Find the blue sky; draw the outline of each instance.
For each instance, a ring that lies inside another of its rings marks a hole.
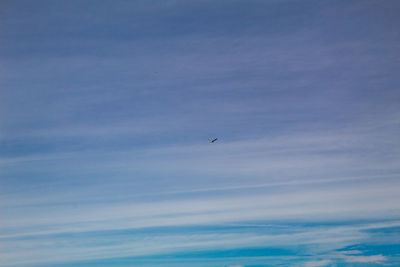
[[[252,1],[88,1],[15,1],[1,0],[0,8],[0,264],[5,267],[68,266],[254,266],[394,266],[400,264],[400,144],[399,140],[400,120],[400,48],[399,17],[400,5],[398,1]],[[207,138],[218,137],[218,142],[209,145]]]

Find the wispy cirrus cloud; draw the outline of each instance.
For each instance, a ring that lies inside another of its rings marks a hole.
[[[258,266],[264,264],[285,266],[383,263],[396,262],[394,253],[380,247],[383,243],[389,247],[400,243],[394,237],[399,225],[399,119],[398,30],[398,5],[389,0],[383,4],[373,1],[354,2],[288,1],[167,1],[152,3],[141,1],[64,1],[3,1],[0,41],[0,147],[0,233],[2,266],[67,266],[85,264],[89,266]],[[214,136],[220,139],[211,146],[207,139]],[[379,226],[389,233],[379,233]]]
[[[362,256],[358,256],[360,255],[354,256],[344,255],[343,258],[346,262],[353,263],[380,263],[386,261],[387,261],[387,257],[386,257],[382,255],[378,255]]]
[[[329,259],[311,261],[305,262],[304,266],[308,267],[325,266],[329,266],[334,265],[337,263],[363,263],[383,265],[388,261],[387,257],[380,254],[378,255],[358,255],[364,253],[361,251],[357,251],[351,250],[353,251],[340,251],[339,253],[328,255],[324,255],[320,257]],[[356,253],[357,255],[352,255]]]
[[[263,248],[268,251],[268,248],[279,247],[283,248],[295,255],[300,246],[309,254],[313,254],[317,257],[327,258],[332,262],[342,260],[348,262],[384,262],[387,258],[381,255],[365,256],[361,255],[351,256],[343,252],[332,254],[327,253],[355,244],[369,237],[365,230],[399,227],[399,221],[390,223],[378,223],[347,226],[326,226],[316,228],[299,224],[275,226],[271,225],[260,225],[253,227],[230,227],[230,231],[225,233],[215,232],[214,228],[227,227],[227,225],[218,225],[212,224],[202,228],[197,225],[186,229],[183,234],[178,228],[169,228],[168,234],[161,228],[151,228],[138,230],[128,229],[123,229],[119,231],[98,231],[77,233],[73,235],[55,235],[49,234],[20,238],[2,237],[3,242],[8,245],[4,248],[5,256],[3,260],[6,266],[16,266],[26,264],[69,263],[72,256],[76,260],[90,260],[114,257],[128,257],[153,256],[166,254],[182,253],[180,254],[213,250],[220,251],[235,249],[244,249],[250,246]],[[306,261],[305,266],[324,266],[311,264],[325,264],[328,260],[320,261]],[[24,257],[15,252],[15,248],[25,251]],[[51,251],[53,256],[50,258],[41,256]],[[288,226],[293,232],[289,235]],[[82,244],[82,240],[86,241]]]
[[[319,261],[312,261],[306,262],[304,266],[307,267],[314,267],[327,266],[333,262],[330,260],[321,260]]]

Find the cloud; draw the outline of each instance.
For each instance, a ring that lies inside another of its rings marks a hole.
[[[69,235],[48,235],[11,239],[3,239],[5,245],[3,261],[7,263],[22,264],[37,264],[49,262],[69,262],[72,255],[75,260],[84,260],[117,257],[129,257],[175,253],[183,253],[193,251],[211,250],[215,251],[227,249],[237,249],[249,247],[277,246],[292,249],[300,245],[306,246],[312,244],[335,249],[354,243],[361,238],[355,227],[329,227],[324,229],[294,228],[295,233],[290,234],[271,226],[266,226],[265,229],[271,233],[265,233],[249,231],[240,227],[225,233],[212,233],[199,231],[192,233],[195,228],[186,233],[165,231],[160,235],[150,229],[141,234],[141,230],[133,233],[131,229],[124,229],[128,231],[114,232],[111,236],[109,231],[100,231],[74,234],[69,238],[65,238]],[[43,257],[50,253],[52,257]],[[261,229],[259,226],[252,230]],[[25,252],[22,258],[21,251]]]
[[[328,220],[333,219],[338,220],[342,218],[364,219],[382,215],[389,216],[399,208],[395,199],[399,199],[397,192],[398,183],[390,183],[391,187],[379,185],[356,185],[346,188],[335,189],[330,187],[322,188],[307,188],[295,193],[271,193],[267,195],[241,196],[234,195],[218,196],[195,199],[174,200],[138,203],[122,201],[114,203],[81,204],[77,210],[70,206],[65,206],[61,209],[56,206],[21,208],[26,212],[20,213],[12,209],[3,211],[5,218],[2,222],[3,229],[32,226],[38,229],[50,227],[54,231],[68,231],[70,224],[75,231],[83,231],[105,229],[115,229],[164,226],[170,226],[232,222],[248,220],[276,220],[280,219],[317,220]],[[31,232],[21,229],[20,234]],[[29,215],[30,221],[23,220]]]
[[[330,259],[311,261],[307,262],[303,265],[306,267],[314,267],[325,266],[329,265],[330,266],[336,262],[336,260],[341,259],[348,263],[381,263],[387,260],[387,257],[384,256],[380,254],[378,255],[363,256],[335,255],[324,255]],[[345,251],[347,252],[342,252],[340,253],[347,254],[352,254],[363,253],[360,251]]]
[[[349,250],[347,251],[342,251],[339,253],[344,254],[362,254],[363,252],[359,250]]]
[[[315,267],[326,266],[332,263],[332,261],[330,260],[321,260],[319,261],[310,261],[305,263],[305,267]]]
[[[362,255],[358,255],[356,254],[361,254],[364,252],[357,250],[350,250],[346,251],[341,251],[337,254],[328,254],[323,256],[329,259],[322,260],[310,261],[305,263],[304,266],[306,267],[310,267],[325,266],[333,264],[338,260],[342,260],[348,263],[382,263],[388,259],[384,256],[380,254],[378,255],[370,255],[366,256]],[[364,227],[362,227],[358,229],[360,230]]]
[[[398,219],[400,214],[398,122],[398,85],[397,34],[394,27],[383,27],[394,18],[379,20],[383,7],[371,4],[327,4],[297,3],[294,9],[277,1],[265,4],[255,0],[253,4],[209,1],[194,4],[175,0],[154,5],[145,1],[129,4],[125,1],[95,5],[87,12],[90,4],[34,5],[8,4],[2,20],[5,30],[1,36],[2,78],[0,125],[1,158],[0,197],[0,237],[7,263],[36,263],[160,254],[226,247],[239,248],[253,246],[301,247],[312,255],[334,255],[329,257],[312,258],[309,264],[322,264],[326,261],[366,262],[385,259],[383,255],[366,256],[355,251],[336,253],[331,252],[366,239],[371,234],[364,230],[378,225],[353,225],[353,221]],[[225,225],[258,225],[256,230],[240,232]],[[285,232],[261,224],[288,223]],[[302,223],[330,222],[320,228],[297,226]],[[211,135],[219,137],[219,143],[211,147],[206,140]],[[225,230],[204,233],[200,230],[215,225]],[[373,26],[367,35],[361,29],[366,25]],[[242,261],[233,261],[227,265],[244,265]],[[346,227],[334,224],[339,221],[349,223]]]
[[[359,263],[377,263],[382,262],[387,260],[387,257],[384,256],[380,254],[379,255],[361,256],[351,256],[345,255],[342,257],[346,262]]]

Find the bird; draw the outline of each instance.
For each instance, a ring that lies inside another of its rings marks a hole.
[[[209,143],[213,143],[218,140],[218,138],[214,138],[212,139],[208,139],[209,141]]]

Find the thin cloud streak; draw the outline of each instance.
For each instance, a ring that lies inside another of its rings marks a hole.
[[[331,264],[332,263],[331,260],[322,260],[318,261],[314,261],[306,262],[304,266],[307,267],[316,267],[327,266]]]
[[[213,200],[207,199],[177,201],[136,204],[119,203],[111,205],[92,205],[82,206],[78,209],[53,207],[24,209],[20,211],[13,209],[4,212],[6,219],[1,222],[3,237],[14,236],[34,235],[103,230],[111,230],[148,227],[156,227],[211,224],[257,220],[313,220],[317,221],[326,220],[358,220],[375,219],[383,216],[394,219],[400,210],[395,199],[399,199],[396,188],[398,183],[391,183],[390,187],[377,185],[367,186],[353,186],[345,189],[317,188],[301,192],[251,197],[221,197]],[[30,216],[29,222],[24,221],[25,216]],[[33,229],[55,229],[38,231]]]
[[[80,240],[78,236],[60,247],[54,245],[59,243],[58,238],[52,241],[51,236],[40,239],[5,240],[9,253],[4,259],[6,266],[17,266],[21,264],[30,264],[70,262],[72,257],[76,260],[88,260],[117,257],[152,255],[190,251],[200,251],[206,249],[226,249],[246,247],[250,245],[255,246],[278,246],[293,250],[297,245],[308,245],[308,253],[323,254],[329,251],[339,249],[358,242],[369,236],[363,230],[399,226],[398,222],[347,226],[327,226],[320,228],[298,228],[295,233],[290,234],[284,233],[265,234],[255,233],[242,233],[243,229],[237,230],[240,232],[223,234],[206,234],[202,233],[181,235],[171,234],[155,235],[151,237],[147,236],[131,236],[127,233],[120,233],[124,235],[110,239],[106,236],[99,235],[88,238],[85,246],[79,245]],[[379,255],[373,256],[350,256],[338,254],[325,256],[332,259],[343,259],[349,262],[373,262],[384,261],[385,257]],[[13,247],[31,251],[23,257],[13,252]],[[49,258],[40,256],[50,251],[53,256]],[[115,242],[118,238],[119,242]]]
[[[0,55],[1,83],[0,102],[0,213],[1,265],[27,267],[57,264],[99,266],[131,265],[136,266],[257,266],[265,264],[283,266],[398,263],[399,259],[389,248],[399,243],[397,236],[400,216],[399,179],[400,148],[398,138],[400,127],[398,57],[400,36],[395,25],[399,25],[398,4],[393,1],[301,1],[190,1],[176,0],[153,3],[146,1],[59,1],[43,0],[33,1],[5,1],[1,14]],[[138,257],[147,255],[147,262],[113,261],[118,257]],[[218,136],[218,142],[210,146],[206,139]]]

